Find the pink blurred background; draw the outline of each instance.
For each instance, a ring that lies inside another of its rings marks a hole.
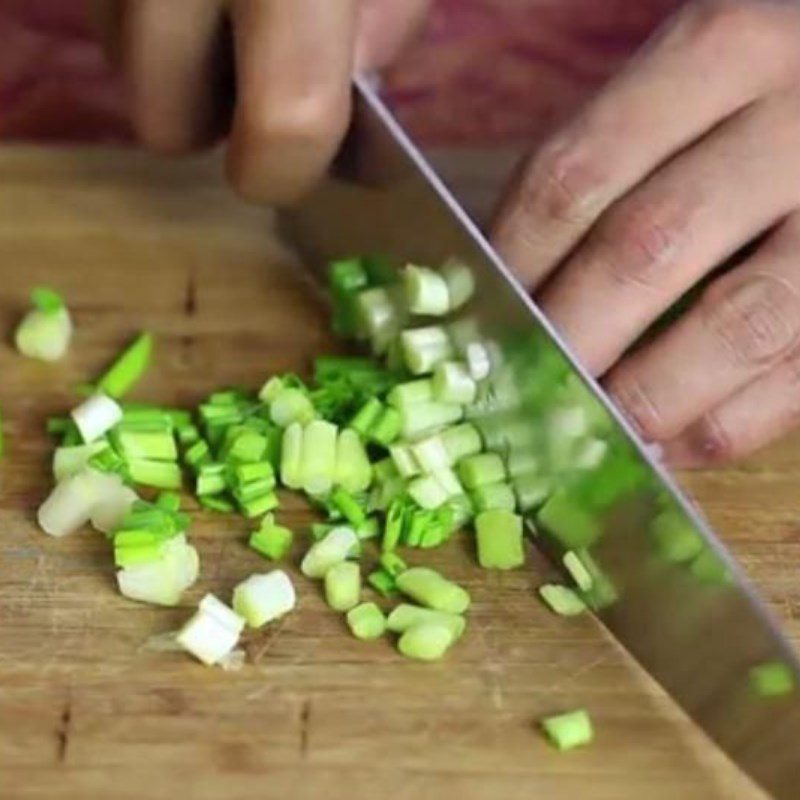
[[[409,51],[388,77],[387,94],[416,135],[432,145],[505,145],[539,138],[623,63],[629,54],[681,0],[437,0],[423,39]],[[85,0],[0,0],[0,138],[13,139],[127,141],[130,137],[121,85],[105,62],[87,20]]]

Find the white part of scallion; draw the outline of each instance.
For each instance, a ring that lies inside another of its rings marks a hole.
[[[448,289],[450,310],[454,311],[461,307],[472,297],[475,287],[474,274],[470,268],[456,259],[450,257],[442,266],[440,271]]]
[[[432,475],[447,494],[449,498],[464,494],[464,489],[455,472],[450,467],[445,468],[433,471]]]
[[[385,287],[375,287],[361,291],[357,296],[356,308],[362,327],[367,333],[376,354],[384,353],[391,340],[400,330],[405,315],[396,293]]]
[[[431,379],[423,378],[398,384],[387,394],[387,403],[402,412],[407,411],[416,404],[429,402],[433,401],[433,385]]]
[[[49,535],[59,537],[73,533],[88,522],[98,501],[97,488],[90,471],[84,470],[57,484],[38,510],[37,519],[40,528]]]
[[[449,499],[450,494],[433,475],[424,475],[413,479],[409,483],[407,489],[409,496],[422,508],[428,510],[439,508]]]
[[[389,452],[393,462],[402,478],[407,478],[420,474],[421,468],[409,445],[402,445],[398,444],[389,446]]]
[[[59,482],[78,473],[86,467],[89,461],[93,456],[109,447],[108,441],[100,439],[88,444],[71,446],[57,447],[54,453],[52,467],[55,480]]]
[[[429,268],[409,264],[404,268],[402,276],[407,305],[411,313],[420,315],[443,316],[450,310],[450,295],[446,281],[438,272]]]
[[[270,419],[279,427],[284,428],[295,422],[305,425],[315,418],[316,414],[313,404],[303,390],[295,387],[286,387],[279,391],[270,405]]]
[[[212,665],[218,663],[235,648],[245,623],[243,619],[209,593],[203,598],[197,611],[180,630],[176,637],[178,642],[189,652],[206,665]]]
[[[302,457],[300,471],[302,478],[304,491],[313,496],[320,496],[328,493],[333,486],[335,475],[337,438],[338,430],[336,426],[323,420],[315,420],[307,425],[303,432]]]
[[[451,465],[463,458],[480,453],[484,447],[479,430],[471,423],[463,423],[445,429],[440,435],[449,456]]]
[[[123,483],[121,477],[115,474],[106,474],[95,472],[95,492],[97,499],[90,515],[90,523],[94,529],[104,533],[109,533],[118,528],[131,509],[134,503],[139,499],[135,491]]]
[[[357,534],[350,527],[341,526],[331,530],[324,538],[313,544],[306,554],[301,564],[301,570],[303,574],[312,579],[323,579],[328,569],[348,558],[359,549],[359,540]]]
[[[180,601],[182,593],[197,581],[199,574],[199,555],[194,547],[186,543],[185,535],[181,534],[169,540],[162,555],[158,560],[125,568],[117,572],[117,583],[121,594],[131,600],[169,607],[177,605]]]
[[[281,481],[287,487],[295,490],[302,488],[303,482],[302,468],[303,448],[303,426],[299,423],[293,423],[286,428],[283,434],[281,452]]]
[[[471,404],[475,399],[477,392],[477,385],[466,366],[460,362],[454,361],[447,361],[437,365],[432,379],[433,383],[434,399],[439,402],[454,403],[465,405]]]
[[[452,463],[448,452],[440,435],[434,435],[409,445],[412,454],[422,471],[428,473],[449,468]]]
[[[99,393],[88,398],[80,405],[71,411],[71,415],[84,441],[88,443],[98,439],[106,433],[123,418],[123,412],[118,403],[106,395]]]
[[[250,627],[258,628],[284,615],[296,606],[296,592],[289,577],[283,570],[275,570],[266,574],[254,574],[236,586],[233,593],[233,610],[244,619]]]
[[[336,445],[335,468],[335,483],[351,493],[358,493],[368,489],[372,481],[373,470],[366,451],[360,438],[356,432],[350,429],[343,429],[339,433]]]
[[[401,333],[401,346],[405,362],[410,372],[415,375],[422,375],[432,372],[438,364],[452,357],[453,353],[453,348],[445,329],[439,325],[406,330]]]
[[[56,361],[63,357],[68,349],[73,330],[72,321],[65,306],[53,311],[45,311],[38,309],[34,309],[28,312],[18,326],[15,333],[15,344],[19,352],[24,356],[50,362]]]
[[[428,402],[417,404],[406,411],[401,412],[402,422],[402,435],[407,439],[414,439],[433,432],[443,427],[462,420],[464,412],[463,406],[449,403]]]

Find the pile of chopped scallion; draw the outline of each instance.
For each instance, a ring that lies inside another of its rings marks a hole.
[[[281,564],[291,552],[296,534],[280,523],[280,488],[303,493],[328,519],[313,526],[300,572],[323,583],[328,606],[343,615],[353,636],[366,641],[396,633],[398,651],[411,659],[438,660],[463,636],[471,597],[464,588],[428,567],[409,565],[415,548],[439,548],[464,526],[473,525],[478,563],[486,569],[510,570],[524,565],[523,514],[536,513],[562,548],[565,569],[575,584],[542,586],[540,596],[557,614],[570,615],[614,601],[613,588],[586,552],[594,533],[589,515],[584,519],[557,482],[565,467],[588,471],[615,454],[604,437],[608,422],[587,404],[582,387],[556,369],[552,413],[532,438],[509,418],[495,424],[515,402],[513,381],[503,379],[503,351],[496,342],[482,339],[471,319],[449,317],[467,304],[475,287],[470,269],[453,261],[436,270],[408,264],[399,274],[380,260],[366,258],[336,261],[329,270],[335,332],[368,345],[371,356],[315,358],[311,381],[292,374],[269,376],[258,391],[229,387],[211,394],[193,412],[125,400],[151,361],[153,338],[144,332],[127,348],[68,417],[49,419],[47,429],[58,441],[53,460],[54,488],[39,510],[39,524],[48,535],[65,536],[89,523],[109,537],[120,593],[136,601],[174,607],[201,572],[198,554],[187,536],[191,520],[181,509],[179,492],[188,482],[202,507],[255,521],[248,546],[272,563]],[[296,591],[286,571],[276,569],[245,578],[234,590],[230,606],[208,594],[174,639],[205,664],[229,664],[237,660],[243,628],[260,628],[294,609]],[[36,290],[33,309],[21,325],[16,339],[23,354],[50,360],[66,351],[71,328],[65,304],[52,290]],[[564,747],[591,739],[591,725],[582,718],[551,723],[551,737],[567,726]],[[362,570],[371,553],[375,568]]]

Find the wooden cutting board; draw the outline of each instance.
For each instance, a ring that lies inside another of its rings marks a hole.
[[[212,389],[231,384],[257,385],[273,371],[306,369],[312,355],[332,349],[323,312],[287,252],[274,241],[265,212],[238,204],[223,185],[215,158],[171,164],[124,152],[5,149],[0,155],[0,320],[7,335],[0,349],[0,406],[6,421],[7,452],[0,468],[0,796],[5,800],[220,798],[481,798],[571,800],[702,800],[758,797],[590,616],[567,621],[550,615],[536,600],[534,589],[551,573],[533,551],[528,569],[504,575],[477,570],[467,538],[414,561],[436,564],[468,585],[475,602],[468,634],[443,664],[415,664],[398,657],[390,641],[362,644],[349,636],[340,617],[326,609],[318,587],[299,578],[299,609],[281,623],[247,639],[248,665],[236,674],[202,667],[184,655],[148,650],[150,636],[175,629],[207,590],[227,599],[236,582],[267,565],[243,544],[249,525],[239,518],[197,513],[189,536],[202,552],[202,578],[176,610],[129,603],[115,591],[109,548],[101,535],[86,531],[62,540],[49,539],[34,526],[34,512],[48,491],[49,441],[43,430],[45,416],[66,411],[76,402],[74,386],[94,376],[138,329],[154,330],[158,340],[156,363],[136,394],[141,399],[191,406]],[[739,468],[693,476],[687,481],[797,640],[799,636],[798,438]],[[8,345],[10,334],[35,284],[50,284],[66,294],[78,329],[65,362],[53,367],[23,359]],[[588,707],[597,723],[596,744],[563,756],[550,749],[534,727],[537,717],[578,706]],[[301,500],[286,498],[279,517],[301,532],[311,517]]]

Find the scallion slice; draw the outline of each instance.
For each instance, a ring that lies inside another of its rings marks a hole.
[[[453,643],[454,638],[449,627],[437,621],[425,621],[416,624],[408,628],[400,637],[398,644],[398,648],[401,654],[409,658],[426,661],[433,661],[441,659]]]
[[[143,332],[126,348],[97,383],[97,389],[111,397],[118,399],[125,395],[141,378],[149,366],[152,357],[153,337],[149,332]]]
[[[387,626],[386,618],[378,606],[372,602],[365,602],[349,610],[346,617],[348,625],[353,635],[358,639],[367,641],[379,638],[384,634]]]
[[[455,583],[446,579],[432,569],[423,567],[413,567],[401,573],[396,579],[398,589],[405,594],[423,605],[436,610],[456,614],[462,614],[467,610],[470,604],[470,597],[466,590]]]
[[[478,560],[483,568],[508,570],[523,566],[525,559],[523,544],[523,529],[522,518],[509,511],[502,509],[495,509],[482,512],[476,518],[475,523],[476,527]]]
[[[238,584],[233,591],[233,609],[251,628],[258,628],[285,615],[296,606],[296,592],[289,577],[283,570],[275,570],[266,574],[255,574]]]
[[[585,710],[581,709],[543,719],[540,724],[547,737],[558,750],[565,751],[591,743],[594,737],[594,732],[590,716]]]
[[[447,282],[440,274],[429,268],[409,264],[404,268],[402,276],[408,308],[414,314],[436,316],[444,316],[450,309],[450,296]]]
[[[360,601],[361,587],[361,578],[359,564],[349,561],[342,561],[329,568],[325,573],[324,578],[326,601],[333,610],[341,612],[346,612],[357,606]]]

